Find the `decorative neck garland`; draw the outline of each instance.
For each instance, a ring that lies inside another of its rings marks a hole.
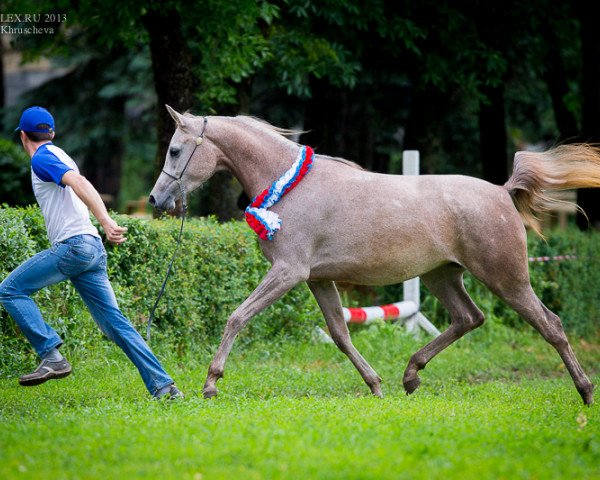
[[[281,220],[278,215],[274,212],[266,210],[276,203],[299,183],[310,170],[313,164],[314,152],[312,148],[307,146],[303,146],[291,168],[287,171],[267,189],[255,197],[245,211],[245,218],[250,227],[256,232],[261,239],[266,240],[272,240],[274,235],[281,227]]]

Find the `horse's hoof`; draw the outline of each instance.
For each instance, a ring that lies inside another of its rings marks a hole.
[[[590,383],[584,387],[580,388],[577,389],[582,398],[583,401],[585,405],[592,405],[594,402],[593,393],[594,389],[594,385]]]
[[[203,397],[206,399],[210,399],[217,396],[218,392],[216,388],[211,388],[209,389],[204,389],[203,392]]]
[[[409,395],[412,394],[419,386],[421,382],[419,377],[417,376],[412,379],[408,380],[404,380],[403,384],[406,392],[408,396]]]
[[[377,397],[379,398],[383,398],[383,394],[380,385],[376,385],[376,386],[371,387],[372,394]]]
[[[591,406],[594,402],[593,394],[590,391],[589,393],[583,394],[582,397],[583,401],[585,405]]]

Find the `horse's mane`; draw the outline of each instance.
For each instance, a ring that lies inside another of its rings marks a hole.
[[[286,141],[294,143],[298,146],[298,143],[286,137],[298,136],[301,134],[306,132],[301,130],[287,129],[277,127],[262,119],[256,117],[243,115],[238,115],[234,119],[248,126],[254,127],[274,137],[281,139],[285,139]]]
[[[307,131],[290,129],[286,129],[275,126],[264,120],[255,117],[243,115],[240,115],[233,118],[247,126],[253,127],[267,134],[273,138],[281,141],[281,140],[299,145],[298,143],[286,137],[297,136]],[[342,163],[355,168],[363,170],[363,167],[354,162],[339,157],[335,157],[319,154],[320,157],[325,159]]]

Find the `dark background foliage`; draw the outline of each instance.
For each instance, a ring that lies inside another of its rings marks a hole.
[[[210,0],[200,3],[146,0],[96,2],[89,0],[4,1],[4,11],[64,13],[65,22],[53,24],[54,34],[12,36],[8,48],[18,51],[26,63],[43,55],[62,68],[62,73],[4,109],[5,136],[10,136],[22,107],[36,102],[51,108],[58,118],[58,142],[80,162],[84,172],[102,192],[113,196],[113,208],[124,208],[126,201],[146,195],[163,161],[174,126],[163,105],[202,114],[254,114],[280,126],[308,130],[300,140],[327,154],[346,157],[376,171],[398,173],[401,150],[418,149],[422,155],[422,173],[464,173],[502,184],[508,178],[514,151],[530,144],[539,148],[559,142],[598,141],[600,133],[600,31],[594,24],[596,6],[579,1],[521,0],[497,1],[377,0]],[[192,211],[203,215],[213,213],[223,220],[239,214],[233,205],[241,189],[236,182],[219,176],[197,195]],[[600,219],[599,191],[579,191],[579,200],[595,227]],[[579,226],[586,229],[589,224],[580,218]]]

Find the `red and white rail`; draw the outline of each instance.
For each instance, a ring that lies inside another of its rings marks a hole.
[[[368,324],[376,320],[390,320],[405,319],[412,316],[418,312],[418,307],[413,301],[402,301],[391,304],[379,306],[348,308],[343,308],[344,319],[347,323]]]
[[[573,260],[577,259],[577,255],[558,255],[554,256],[550,256],[530,257],[528,258],[529,262],[534,263],[542,263],[554,261],[558,261]]]

